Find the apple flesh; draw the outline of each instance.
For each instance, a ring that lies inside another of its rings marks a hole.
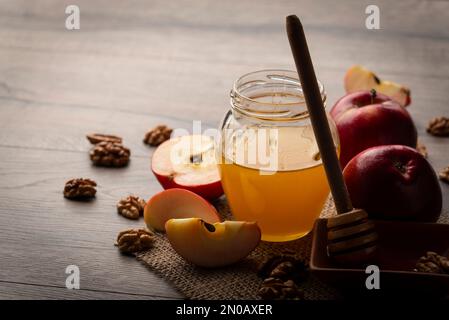
[[[165,227],[169,241],[175,251],[186,260],[198,266],[205,267],[223,267],[237,262],[244,258],[257,247],[261,238],[261,232],[256,222],[227,221],[220,223],[209,224],[198,218],[189,218],[187,219],[172,219],[167,222]]]
[[[393,100],[397,102],[404,107],[408,106],[411,102],[410,89],[400,84],[391,81],[381,80],[371,71],[359,65],[355,65],[348,69],[344,79],[345,89],[347,93],[350,93],[362,90],[369,90],[373,89],[388,96]]]
[[[333,107],[330,113],[337,127],[341,145],[340,148],[340,161],[343,168],[355,155],[368,148],[375,146],[397,144],[409,146],[415,148],[417,141],[417,132],[412,119],[406,109],[400,106],[397,102],[393,101],[387,96],[373,91],[360,91],[348,94],[337,101]]]
[[[151,169],[157,179],[164,189],[177,188],[182,188],[193,192],[209,200],[218,198],[223,194],[223,190],[219,173],[215,157],[214,145],[214,141],[211,137],[199,135],[192,135],[173,138],[166,141],[159,146],[155,151],[153,155]]]
[[[354,207],[364,208],[371,219],[402,220],[429,222],[435,222],[439,217],[442,206],[442,192],[436,175],[431,166],[423,156],[414,149],[400,145],[389,145],[387,146],[379,146],[368,149],[359,154],[350,161],[343,172],[344,178]]]
[[[150,228],[161,232],[165,231],[165,225],[168,220],[175,218],[188,218],[195,217],[200,218],[210,223],[220,222],[220,219],[215,208],[203,198],[194,193],[187,190],[174,188],[160,192],[149,199],[144,209],[144,218],[146,225]]]

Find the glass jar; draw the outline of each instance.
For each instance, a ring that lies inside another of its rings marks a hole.
[[[264,70],[246,74],[235,81],[231,94],[231,108],[226,114],[221,124],[221,137],[217,149],[219,168],[223,187],[235,220],[256,221],[261,229],[263,240],[279,242],[297,239],[311,231],[315,220],[319,216],[329,192],[329,188],[305,103],[300,83],[296,72],[280,70]],[[331,130],[337,152],[339,149],[339,141],[335,125],[328,115]],[[319,83],[324,104],[326,96],[323,86]]]

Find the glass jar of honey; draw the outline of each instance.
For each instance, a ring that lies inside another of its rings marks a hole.
[[[235,82],[231,92],[231,107],[221,122],[221,138],[217,146],[219,169],[223,187],[235,220],[256,221],[261,229],[263,240],[277,242],[293,240],[302,237],[312,230],[315,219],[318,218],[329,193],[329,188],[307,110],[300,83],[296,72],[279,70],[263,70],[244,75]],[[328,116],[330,126],[336,149],[339,151],[339,143],[336,126]],[[324,104],[326,100],[325,89],[319,84]]]

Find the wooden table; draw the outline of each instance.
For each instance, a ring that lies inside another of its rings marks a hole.
[[[437,171],[449,164],[449,140],[426,135],[425,128],[430,118],[449,113],[449,2],[417,0],[403,1],[375,1],[380,8],[381,30],[365,29],[365,8],[371,1],[350,0],[337,5],[335,1],[193,1],[135,0],[131,1],[67,0],[12,1],[0,0],[0,298],[35,298],[156,299],[181,297],[175,290],[132,258],[122,256],[113,245],[116,234],[124,228],[142,226],[144,221],[130,221],[116,214],[115,204],[122,196],[132,193],[147,198],[161,189],[149,169],[152,149],[141,143],[147,129],[162,122],[176,128],[192,128],[192,120],[201,120],[204,126],[216,126],[228,106],[228,94],[234,79],[247,72],[265,68],[294,68],[284,29],[284,17],[295,12],[303,19],[317,73],[327,89],[330,105],[343,93],[343,74],[351,64],[361,63],[377,71],[380,76],[411,86],[413,103],[409,110],[415,119],[421,141],[427,145],[430,161]],[[88,157],[89,145],[84,135],[92,131],[119,134],[132,151],[130,167],[115,170],[92,167]],[[62,197],[64,182],[73,177],[89,177],[99,182],[97,200],[87,203],[71,202]],[[81,9],[81,30],[68,31],[65,27],[65,7],[76,3]],[[72,263],[80,267],[81,290],[67,290],[65,268]],[[449,210],[449,186],[443,185],[445,215]]]

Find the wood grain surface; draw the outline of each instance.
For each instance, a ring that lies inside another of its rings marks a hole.
[[[437,171],[449,164],[449,139],[431,137],[424,131],[428,122],[433,116],[449,115],[449,2],[424,0],[392,1],[376,1],[381,13],[381,30],[365,29],[365,8],[371,1],[294,0],[276,1],[185,1],[143,0],[121,1],[95,0],[57,0],[17,1],[0,0],[0,299],[148,299],[181,298],[172,287],[133,259],[120,254],[113,245],[117,232],[128,227],[142,226],[143,221],[129,221],[116,214],[115,203],[130,192],[146,198],[162,189],[149,170],[152,149],[141,143],[146,130],[159,123],[191,130],[193,120],[201,120],[204,127],[216,127],[228,107],[228,95],[233,81],[242,74],[264,68],[295,69],[284,29],[284,16],[294,13],[300,16],[304,25],[317,75],[327,89],[330,107],[343,93],[343,74],[349,66],[359,63],[376,70],[381,77],[406,84],[412,89],[412,105],[408,108],[416,123],[420,139],[428,148],[429,160]],[[130,167],[122,169],[93,168],[88,158],[89,145],[84,134],[93,131],[118,134],[132,151]],[[99,182],[97,198],[89,203],[71,202],[62,197],[64,182],[73,177],[89,177]],[[76,3],[81,9],[81,30],[71,31],[65,29],[65,7]],[[79,265],[81,274],[81,290],[65,289],[65,267],[71,264]],[[449,214],[449,185],[442,185],[444,200],[443,214]]]

